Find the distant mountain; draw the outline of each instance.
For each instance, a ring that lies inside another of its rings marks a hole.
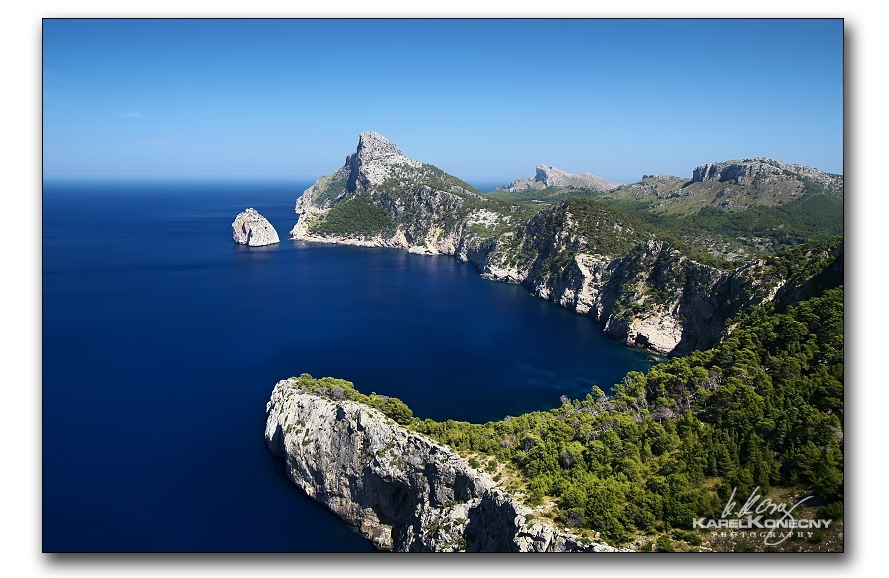
[[[764,157],[754,159],[733,160],[697,166],[693,171],[691,180],[674,176],[646,175],[638,183],[623,185],[609,192],[606,198],[648,201],[658,212],[681,215],[698,212],[703,205],[713,205],[732,211],[746,210],[754,206],[773,206],[790,202],[809,192],[829,192],[841,198],[843,190],[843,176],[830,174],[807,166],[786,163]]]
[[[573,174],[551,166],[543,165],[537,165],[535,176],[528,179],[518,179],[507,185],[501,186],[495,189],[512,192],[518,192],[533,189],[537,190],[549,187],[580,187],[603,191],[611,190],[619,186],[619,183],[613,183],[590,173]]]
[[[665,175],[646,175],[637,183],[620,185],[607,191],[589,187],[553,186],[512,191],[498,190],[489,193],[490,197],[516,203],[553,204],[572,197],[589,197],[603,201],[721,259],[732,260],[777,252],[814,238],[843,235],[843,177],[806,166],[787,163],[764,157],[752,159],[734,160],[700,165],[693,170],[691,178]]]

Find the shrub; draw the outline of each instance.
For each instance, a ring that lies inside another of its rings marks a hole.
[[[658,552],[676,552],[669,537],[665,535],[660,535],[656,541]]]
[[[813,536],[808,539],[808,541],[812,544],[818,544],[824,541],[824,535],[820,533],[814,533]]]

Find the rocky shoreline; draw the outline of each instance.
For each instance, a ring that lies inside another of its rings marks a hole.
[[[620,342],[658,354],[674,356],[712,347],[719,341],[726,321],[747,307],[772,301],[788,281],[787,273],[771,266],[765,259],[754,259],[730,271],[695,261],[639,223],[591,199],[571,199],[550,205],[527,217],[520,207],[475,193],[468,184],[429,165],[407,158],[396,146],[377,133],[361,133],[357,149],[337,172],[319,179],[296,200],[295,211],[299,217],[290,234],[292,239],[325,243],[395,248],[426,255],[446,254],[473,264],[485,279],[521,284],[533,295],[595,319],[604,334]],[[696,168],[695,179],[762,178],[789,178],[783,173],[795,171],[808,177],[833,181],[839,178],[808,168],[759,158],[749,163],[732,162]],[[540,184],[577,177],[550,167],[540,167]],[[351,202],[353,209],[348,218],[342,212],[332,226],[327,217]],[[374,221],[373,230],[347,226],[348,219]]]
[[[329,399],[300,390],[296,377],[276,383],[267,406],[265,438],[269,451],[285,458],[287,474],[296,485],[357,529],[381,550],[404,552],[629,552],[633,551],[586,540],[554,527],[546,520],[532,519],[532,511],[496,484],[486,472],[473,467],[453,450],[399,425],[375,409],[353,401]]]
[[[412,245],[404,236],[361,238],[314,235],[296,226],[291,233],[291,239],[320,243],[401,249],[416,254],[453,256],[459,261],[473,264],[484,279],[523,285],[534,296],[597,320],[603,333],[622,343],[661,355],[680,355],[711,346],[717,342],[723,329],[723,322],[745,307],[770,301],[786,281],[777,277],[763,282],[751,273],[764,265],[764,261],[757,260],[731,271],[725,271],[690,260],[664,242],[652,241],[641,244],[625,257],[612,257],[588,253],[577,253],[564,276],[558,277],[539,275],[539,261],[527,267],[504,265],[497,261],[499,242],[485,243],[466,235],[438,239],[423,246]],[[621,301],[627,287],[638,288],[638,293],[644,294],[646,287],[655,284],[665,287],[659,302],[643,298],[638,304],[646,308],[627,315]],[[657,277],[666,271],[671,271],[677,276],[694,282],[670,287]]]

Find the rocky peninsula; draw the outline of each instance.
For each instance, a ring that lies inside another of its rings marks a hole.
[[[532,511],[499,487],[487,473],[473,467],[454,451],[400,425],[376,409],[345,399],[329,399],[302,389],[298,377],[277,382],[267,405],[265,439],[271,452],[285,458],[288,477],[312,498],[328,507],[342,519],[357,528],[379,549],[400,552],[463,551],[512,552],[600,552],[631,551],[589,541],[553,527],[548,520],[532,521]]]
[[[772,259],[756,258],[729,269],[697,261],[651,227],[592,198],[574,198],[533,209],[484,195],[469,184],[433,166],[410,159],[382,135],[362,132],[356,150],[336,173],[321,178],[296,200],[297,221],[290,238],[317,242],[398,248],[414,253],[454,255],[460,261],[473,263],[484,278],[521,284],[532,294],[596,319],[603,332],[618,341],[664,354],[680,355],[716,344],[727,320],[745,308],[775,299],[793,273]],[[724,179],[768,173],[769,178],[790,180],[795,170],[807,178],[823,178],[812,169],[760,159],[746,163],[713,164],[696,168],[694,179]],[[567,174],[543,165],[537,174],[539,184],[563,182]]]

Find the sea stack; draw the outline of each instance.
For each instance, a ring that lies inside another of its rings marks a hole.
[[[237,215],[232,225],[233,231],[233,238],[235,242],[252,246],[261,246],[279,243],[280,242],[278,234],[268,220],[251,207]]]

